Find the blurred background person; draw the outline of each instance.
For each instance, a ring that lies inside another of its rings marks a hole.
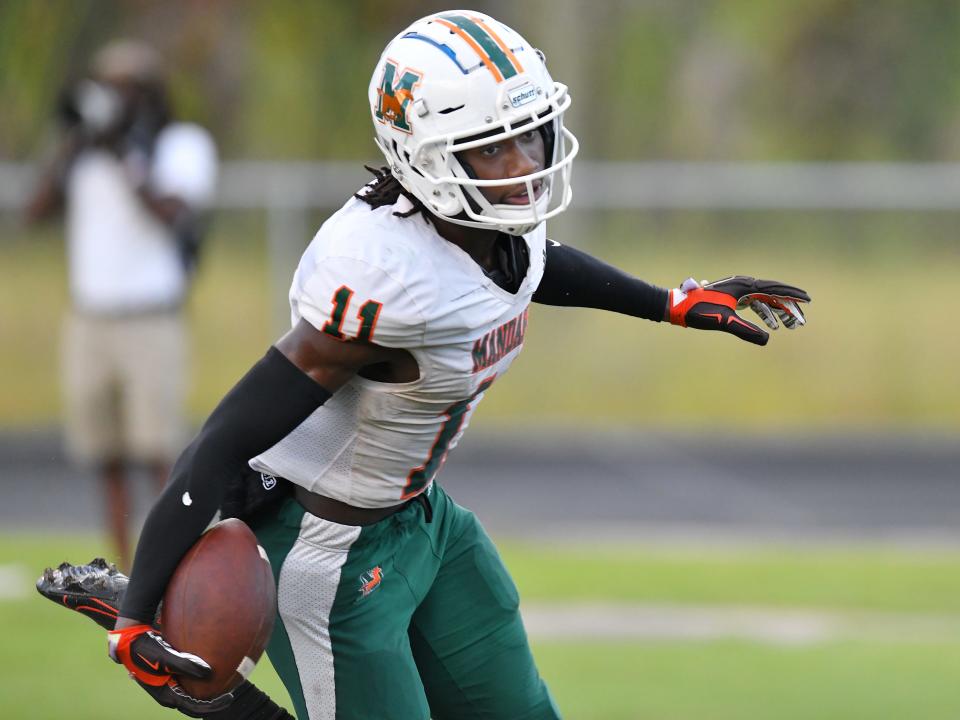
[[[184,434],[184,405],[187,383],[187,334],[182,311],[201,236],[204,211],[214,194],[217,168],[216,150],[210,134],[198,125],[173,121],[159,55],[149,46],[136,40],[117,40],[96,52],[89,75],[67,86],[57,104],[62,133],[56,153],[41,176],[27,207],[28,221],[37,221],[65,210],[71,308],[64,324],[61,361],[68,455],[77,463],[96,468],[101,477],[107,522],[118,564],[125,567],[129,558],[130,468],[140,464],[148,470],[156,493],[163,487],[171,461],[181,447]]]

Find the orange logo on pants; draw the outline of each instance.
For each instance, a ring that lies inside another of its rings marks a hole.
[[[372,593],[380,585],[383,575],[382,568],[378,566],[360,575],[360,587],[359,591],[364,598]]]

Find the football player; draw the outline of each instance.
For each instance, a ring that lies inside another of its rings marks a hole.
[[[570,173],[579,145],[562,120],[572,101],[565,86],[552,80],[541,53],[509,27],[477,12],[451,10],[419,19],[390,42],[374,70],[368,94],[377,141],[388,165],[322,226],[298,264],[290,292],[292,327],[223,399],[176,464],[168,489],[153,507],[143,530],[120,616],[110,634],[110,653],[161,702],[189,713],[236,718],[287,716],[248,682],[235,695],[204,702],[187,697],[175,682],[178,674],[204,675],[203,659],[177,652],[151,627],[157,606],[176,565],[218,512],[245,518],[270,556],[278,583],[278,619],[268,652],[302,720],[499,718],[511,720],[560,717],[532,657],[518,611],[518,593],[490,540],[472,513],[457,505],[436,481],[438,471],[460,438],[478,404],[515,359],[523,346],[530,302],[597,308],[682,326],[726,332],[751,343],[765,345],[768,333],[736,313],[751,305],[770,327],[802,325],[806,292],[788,285],[738,276],[705,285],[689,280],[673,291],[653,286],[573,248],[548,241],[544,221],[561,213],[571,202]]]

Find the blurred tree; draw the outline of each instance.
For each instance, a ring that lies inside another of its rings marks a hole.
[[[602,0],[589,4],[573,0],[474,0],[473,7],[504,20],[546,51],[555,77],[569,83],[576,102],[570,121],[583,142],[585,156],[613,159],[947,159],[960,149],[960,6],[955,0],[906,3],[899,0],[807,0],[802,3],[758,2],[754,0]],[[168,58],[174,103],[181,115],[211,126],[226,157],[331,158],[373,159],[366,94],[370,72],[384,44],[411,20],[449,4],[435,0],[319,2],[234,0],[0,0],[0,158],[31,159],[50,124],[58,88],[84,71],[94,49],[114,36],[130,35],[150,41]]]
[[[47,109],[53,106],[55,98],[64,80],[64,70],[75,58],[75,33],[83,23],[86,12],[83,2],[71,3],[65,2],[35,3],[15,0],[0,4],[0,116],[0,157],[23,157],[28,150],[25,146],[36,142],[43,125],[38,119],[48,117]]]
[[[954,116],[958,99],[960,5],[954,0],[927,0],[921,3],[904,3],[897,0],[839,0],[824,6],[797,26],[773,59],[784,90],[779,116],[785,143],[793,154],[818,159],[852,158],[865,159],[885,155],[931,160],[942,159],[942,126]]]

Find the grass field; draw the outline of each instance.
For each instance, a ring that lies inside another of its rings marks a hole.
[[[591,218],[584,247],[659,285],[676,286],[687,274],[713,279],[735,272],[778,278],[803,286],[813,295],[809,326],[798,332],[779,331],[764,350],[730,338],[670,328],[604,312],[534,307],[523,355],[485,402],[475,422],[490,425],[516,424],[681,427],[733,427],[769,433],[788,427],[826,430],[910,428],[955,431],[960,429],[960,385],[955,380],[955,360],[960,354],[960,334],[944,330],[941,309],[952,306],[960,248],[955,238],[956,216],[946,213],[755,213],[633,213]],[[0,428],[51,423],[58,417],[58,333],[66,298],[63,248],[56,227],[27,233],[0,230]],[[194,384],[189,406],[195,419],[201,419],[274,338],[269,321],[268,281],[261,215],[224,214],[216,224],[189,307],[194,341]]]
[[[960,633],[953,631],[937,636],[859,637],[791,645],[761,643],[735,638],[700,641],[679,639],[600,641],[534,639],[534,652],[566,718],[589,720],[800,720],[954,719],[960,715],[956,678],[960,675]],[[593,601],[689,606],[742,606],[870,612],[921,613],[947,619],[954,629],[960,621],[960,551],[804,548],[708,549],[651,547],[567,547],[504,542],[501,549],[528,605]],[[100,720],[171,717],[158,708],[105,657],[103,634],[88,621],[56,608],[26,588],[45,564],[91,558],[103,544],[95,537],[0,535],[0,565],[7,580],[0,590],[0,626],[4,634],[0,659],[0,714],[5,718]],[[253,679],[278,698],[284,693],[268,663],[262,662]],[[26,594],[10,593],[19,586]]]

